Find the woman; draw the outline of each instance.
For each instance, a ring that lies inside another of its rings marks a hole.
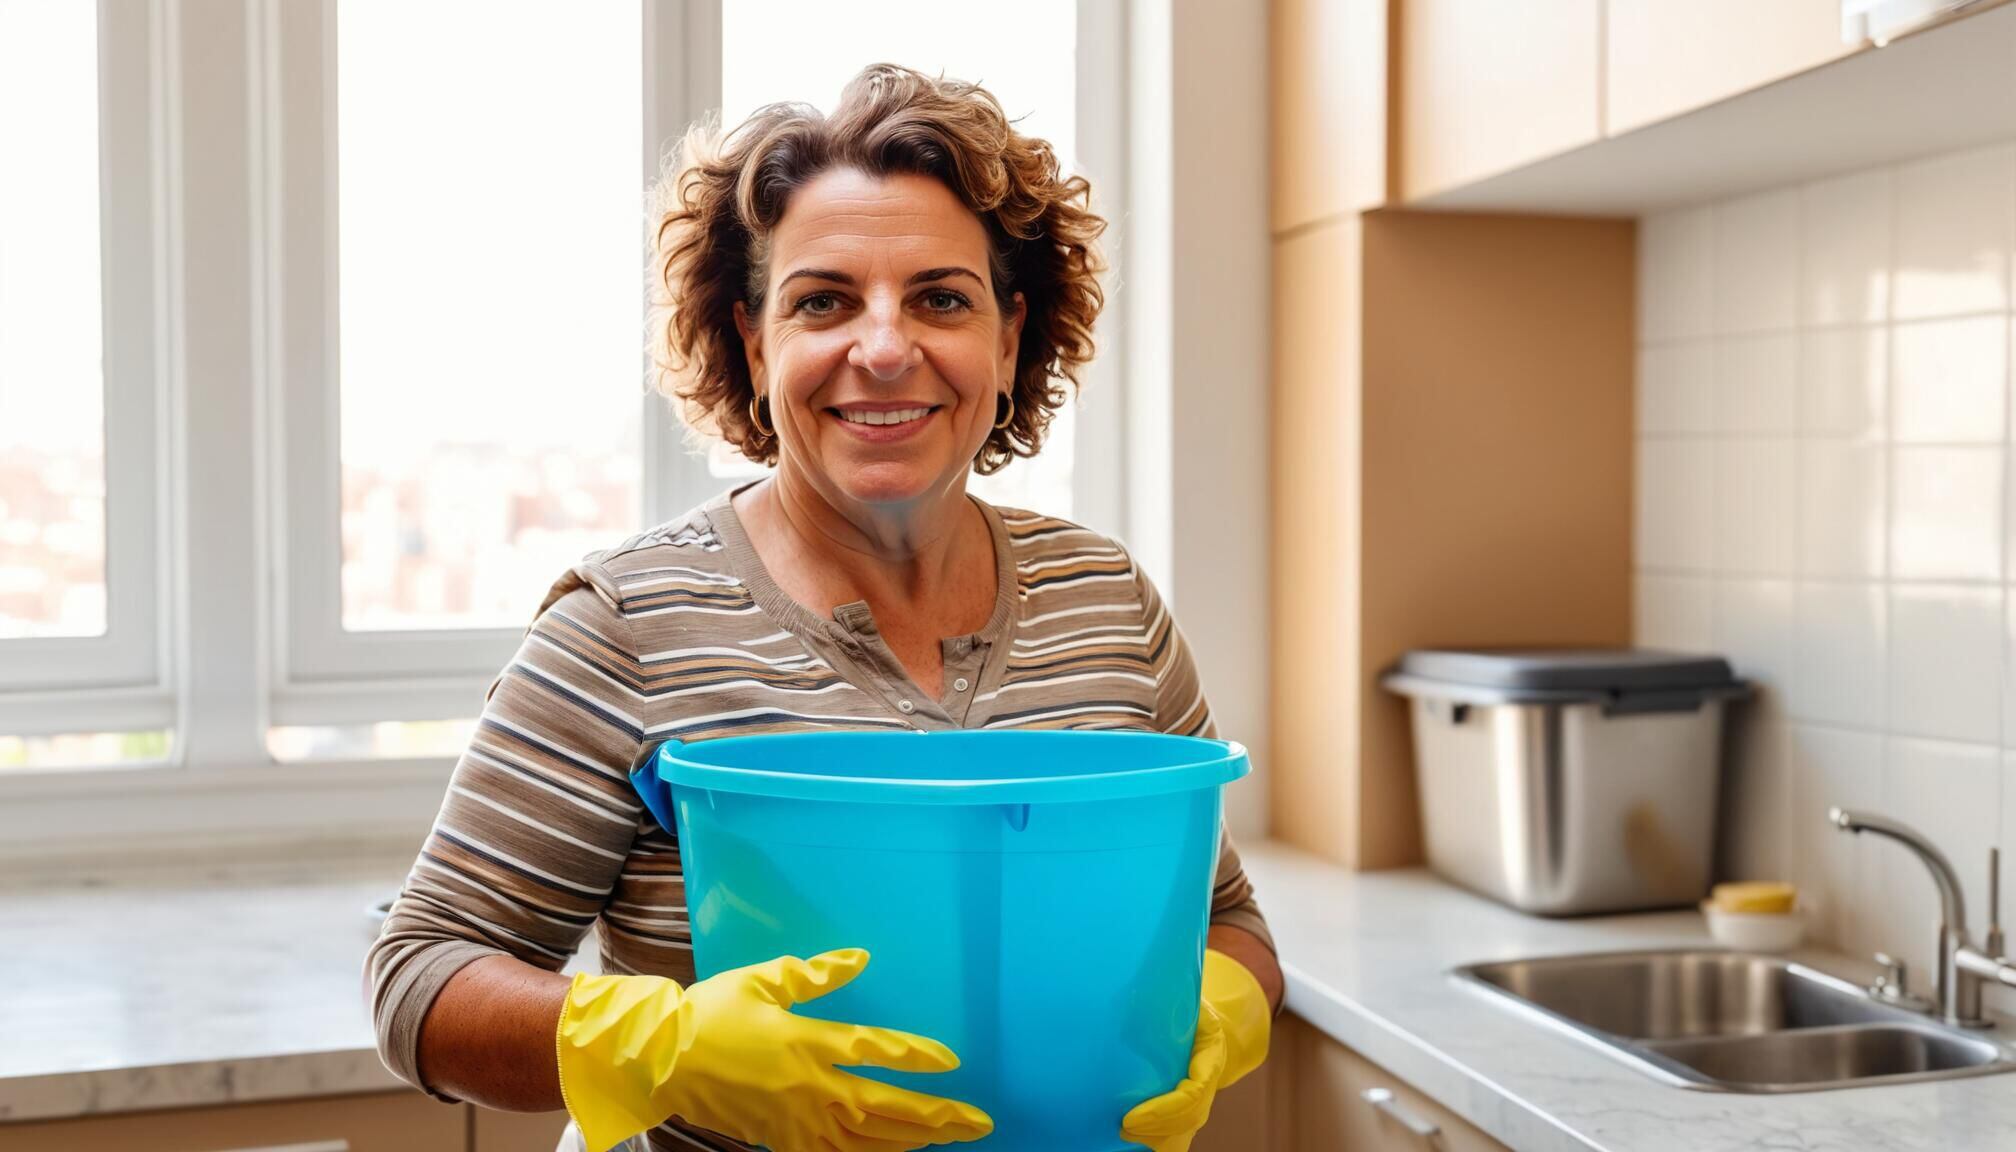
[[[1182,637],[1149,582],[1117,543],[1063,520],[989,506],[965,493],[966,476],[1033,453],[1091,351],[1101,268],[1086,182],[1061,175],[1050,147],[1015,132],[992,97],[978,87],[878,65],[856,76],[829,117],[801,105],[768,106],[727,136],[696,130],[658,195],[651,335],[661,381],[693,422],[775,471],[576,566],[550,590],[517,656],[497,680],[429,838],[367,962],[381,1051],[392,1070],[435,1095],[507,1110],[569,1109],[595,1152],[639,1132],[648,1148],[898,1149],[980,1138],[992,1124],[977,1108],[836,1071],[836,1064],[946,1071],[958,1057],[930,1038],[797,1016],[790,1005],[841,986],[871,960],[858,949],[776,961],[695,981],[678,846],[643,810],[626,777],[665,740],[815,728],[1104,727],[1212,734],[1212,719]],[[1270,937],[1230,841],[1221,834],[1197,1041],[1186,1080],[1123,1116],[1124,1136],[1165,1152],[1186,1149],[1216,1090],[1259,1063],[1282,988]],[[565,978],[557,970],[595,926],[604,976]]]

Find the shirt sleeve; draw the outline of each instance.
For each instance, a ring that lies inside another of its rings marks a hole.
[[[454,1100],[423,1083],[417,1061],[420,1025],[447,981],[466,964],[486,956],[506,955],[550,971],[558,971],[574,953],[609,899],[645,814],[627,776],[643,751],[641,668],[613,580],[605,571],[588,561],[561,578],[549,591],[514,658],[491,684],[474,737],[459,758],[437,817],[366,961],[364,974],[380,1057],[395,1074],[440,1100]]]
[[[1136,564],[1133,570],[1144,613],[1144,629],[1156,685],[1155,723],[1163,732],[1217,739],[1215,723],[1185,638],[1153,584]],[[1229,831],[1221,818],[1218,858],[1211,902],[1210,923],[1236,926],[1254,935],[1275,952],[1275,944]]]

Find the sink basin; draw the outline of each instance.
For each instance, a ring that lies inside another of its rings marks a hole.
[[[1986,1033],[1964,1032],[1871,999],[1859,987],[1780,957],[1704,949],[1563,956],[1472,965],[1456,970],[1458,978],[1659,1078],[1686,1088],[1742,1092],[1788,1092],[1918,1081],[2016,1070],[2016,1059]]]

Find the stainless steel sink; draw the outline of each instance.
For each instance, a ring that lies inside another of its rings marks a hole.
[[[2016,1069],[2016,1056],[1984,1033],[1961,1031],[1872,999],[1855,986],[1808,967],[1771,956],[1706,949],[1565,956],[1472,965],[1455,971],[1462,981],[1611,1053],[1663,1081],[1692,1089],[1763,1093],[1817,1090],[2001,1073]]]

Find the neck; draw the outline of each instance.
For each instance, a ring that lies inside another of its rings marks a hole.
[[[963,534],[985,527],[959,476],[944,490],[928,492],[910,501],[871,504],[832,499],[792,469],[781,467],[772,477],[744,494],[757,518],[783,547],[803,558],[821,577],[836,605],[860,598],[875,603],[928,600],[952,581]]]

